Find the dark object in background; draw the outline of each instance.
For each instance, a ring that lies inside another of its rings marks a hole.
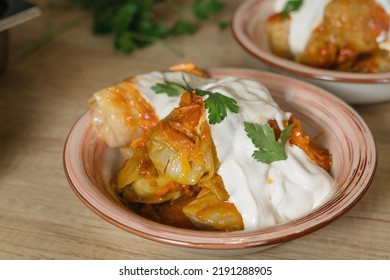
[[[5,69],[7,65],[8,57],[8,36],[9,38],[8,30],[0,32],[0,73],[2,73]]]
[[[27,2],[23,0],[0,0],[0,73],[6,69],[8,58],[8,45],[9,29],[17,25],[25,22],[40,15],[41,11],[34,5]]]
[[[9,8],[9,4],[7,0],[0,0],[0,19],[8,12]]]

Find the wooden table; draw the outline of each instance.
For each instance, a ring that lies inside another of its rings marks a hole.
[[[86,102],[93,92],[131,75],[169,67],[174,64],[191,61],[203,68],[222,67],[238,67],[264,69],[261,65],[246,54],[234,40],[229,30],[221,31],[216,26],[201,29],[196,35],[168,39],[167,43],[181,52],[181,56],[158,43],[127,56],[114,50],[110,36],[96,37],[91,32],[91,20],[79,10],[42,5],[43,16],[11,30],[11,55],[8,70],[0,76],[0,259],[223,259],[224,257],[196,255],[164,246],[128,233],[104,221],[87,208],[76,196],[69,186],[64,174],[62,160],[64,142],[72,125],[86,109]],[[330,225],[314,233],[259,253],[233,257],[235,259],[390,259],[390,103],[355,107],[369,126],[376,140],[379,158],[376,176],[366,195],[351,211]],[[50,42],[21,57],[16,56],[22,47],[52,31],[62,30],[61,35],[52,37]],[[228,17],[240,1],[227,1],[229,4],[225,12]],[[50,1],[40,1],[43,5]]]

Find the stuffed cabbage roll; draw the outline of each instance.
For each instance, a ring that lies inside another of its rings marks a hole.
[[[172,113],[159,123],[159,124],[151,133],[147,142],[147,147],[150,158],[157,170],[169,178],[181,184],[192,185],[196,184],[201,180],[206,180],[212,177],[219,165],[215,147],[212,139],[209,125],[206,118],[205,110],[202,98],[193,93],[185,93],[181,99],[180,103],[180,107],[174,109]]]
[[[290,59],[293,59],[293,55],[291,52],[288,39],[289,37],[290,17],[284,17],[280,14],[276,14],[268,19],[266,26],[266,30],[268,35],[269,43],[272,52],[279,56]]]
[[[228,201],[229,196],[223,184],[223,180],[219,175],[215,175],[213,178],[205,182],[204,183],[200,192],[194,201],[183,207],[183,212],[197,228],[204,230],[234,231],[244,229],[243,221],[241,216],[234,204]]]
[[[389,41],[390,19],[388,12],[388,4],[384,5],[385,1],[368,0],[353,1],[349,0],[318,0],[314,1],[304,1],[298,9],[287,14],[282,11],[272,15],[266,22],[266,28],[272,52],[279,56],[310,66],[334,70],[370,73],[390,71],[390,55],[384,44]],[[276,1],[284,4],[287,9],[287,1]]]
[[[118,175],[118,188],[127,201],[136,202],[156,203],[179,198],[184,193],[191,193],[187,187],[191,185],[196,185],[199,181],[206,180],[214,175],[219,164],[216,154],[215,147],[210,134],[210,128],[205,117],[205,111],[202,98],[194,94],[185,93],[181,99],[180,107],[176,108],[154,128],[147,135],[135,140],[137,147],[133,156],[126,163]]]
[[[135,139],[139,137],[156,125],[159,119],[156,114],[154,109],[142,96],[135,86],[129,81],[124,81],[117,84],[99,91],[94,94],[90,99],[88,103],[91,113],[91,121],[93,126],[100,137],[111,147],[120,147],[128,145]]]
[[[165,201],[174,200],[184,195],[189,196],[194,193],[190,187],[173,181],[162,174],[156,169],[150,159],[147,151],[145,147],[139,147],[135,152],[131,159],[127,161],[125,165],[118,175],[118,182],[117,186],[118,190],[121,194],[122,198],[126,201],[134,203],[148,203],[152,204],[157,203],[161,203]]]
[[[161,217],[173,212],[172,208],[185,214],[174,220],[175,225],[180,224],[186,225],[190,221],[196,228],[203,229],[225,231],[243,229],[243,224],[241,216],[233,204],[228,202],[229,196],[224,187],[222,179],[216,172],[219,164],[209,125],[207,121],[203,99],[196,94],[187,92],[183,94],[179,106],[172,111],[167,117],[162,120],[146,135],[134,141],[137,147],[132,157],[126,163],[118,175],[117,182],[118,192],[125,201],[133,203],[143,203],[148,204],[141,208],[141,212],[147,212],[149,216],[159,221],[165,221]],[[165,219],[168,224],[171,219]],[[165,203],[163,206],[157,204]]]
[[[147,97],[140,93],[140,85],[136,83],[139,77],[135,76],[97,92],[88,100],[88,105],[91,112],[91,123],[98,134],[110,147],[119,147],[126,153],[132,155],[132,147],[128,147],[130,143],[141,136],[155,126],[159,122],[159,117],[154,108],[150,103]],[[175,72],[189,73],[201,77],[206,77],[205,73],[191,63],[181,64],[173,66],[168,71]],[[162,82],[162,80],[156,79],[155,83]]]

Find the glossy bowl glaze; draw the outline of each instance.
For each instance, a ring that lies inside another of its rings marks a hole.
[[[129,232],[148,239],[180,248],[184,248],[197,253],[208,254],[210,253],[224,255],[249,253],[260,250],[303,236],[321,228],[345,213],[361,198],[369,186],[375,173],[377,160],[374,140],[366,124],[350,106],[335,96],[313,85],[276,74],[253,70],[235,69],[212,69],[207,72],[213,77],[218,78],[228,76],[244,77],[262,82],[269,90],[282,109],[292,112],[296,118],[301,120],[306,131],[312,136],[318,136],[320,141],[332,152],[334,164],[331,172],[335,180],[334,192],[325,203],[306,216],[280,225],[264,229],[251,231],[217,232],[190,230],[177,228],[160,224],[134,214],[111,196],[107,190],[108,182],[116,173],[124,161],[117,150],[109,148],[97,136],[90,124],[90,112],[84,113],[71,130],[64,148],[64,167],[67,178],[73,190],[85,204],[103,219]]]
[[[273,12],[274,0],[247,0],[240,5],[235,12],[232,22],[232,30],[235,38],[240,45],[250,54],[258,60],[271,68],[271,69],[314,84],[322,87],[333,93],[347,102],[353,104],[366,104],[383,102],[390,100],[390,73],[367,74],[336,71],[316,68],[297,63],[274,55],[270,50],[268,37],[265,28],[265,22]]]

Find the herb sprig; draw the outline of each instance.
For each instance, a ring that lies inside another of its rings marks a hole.
[[[224,95],[220,93],[203,90],[196,88],[191,88],[186,82],[185,86],[171,81],[167,81],[164,83],[159,83],[151,87],[156,94],[165,93],[170,97],[175,96],[179,96],[185,92],[193,92],[202,97],[207,97],[204,102],[205,104],[205,108],[208,109],[208,118],[210,124],[216,124],[222,122],[226,118],[228,110],[233,113],[239,113],[239,107],[235,99]]]
[[[281,13],[282,18],[283,17],[287,17],[290,12],[299,10],[302,5],[304,0],[289,0],[286,4],[284,8]]]
[[[286,143],[291,135],[292,125],[289,125],[281,131],[280,137],[276,141],[275,133],[272,127],[268,124],[263,125],[255,123],[244,122],[244,127],[247,134],[250,139],[257,149],[253,152],[252,157],[261,162],[269,164],[275,161],[283,160],[287,159],[287,155],[284,148]]]
[[[107,34],[112,33],[114,36],[114,44],[116,48],[126,53],[132,52],[137,49],[161,40],[169,36],[177,36],[187,34],[193,34],[198,28],[202,24],[209,20],[224,8],[224,3],[219,0],[194,0],[190,2],[181,3],[173,0],[72,0],[80,4],[91,12],[93,19],[93,31],[98,34]],[[221,21],[219,23],[221,27],[226,26],[225,22]],[[164,14],[161,10],[166,10],[165,14],[169,14],[169,20]],[[172,23],[170,19],[175,18]]]

